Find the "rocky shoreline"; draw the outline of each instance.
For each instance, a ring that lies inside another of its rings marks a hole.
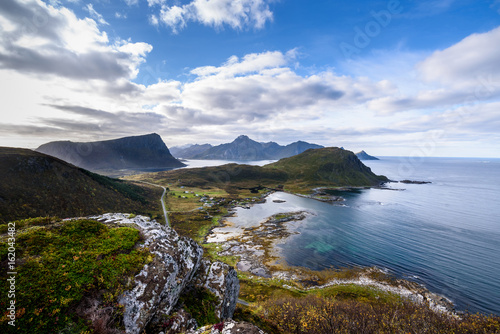
[[[220,227],[213,229],[206,238],[207,242],[214,242],[222,244],[222,249],[218,254],[222,256],[235,256],[240,258],[236,265],[237,270],[257,277],[278,279],[291,283],[283,286],[293,289],[298,287],[306,290],[324,288],[335,285],[344,285],[353,284],[371,287],[396,294],[417,303],[427,303],[431,309],[437,312],[443,312],[456,316],[453,303],[445,297],[433,293],[420,284],[402,279],[395,279],[377,268],[360,268],[352,278],[346,279],[333,278],[321,284],[309,284],[315,281],[316,272],[304,268],[292,267],[287,266],[277,246],[291,236],[298,233],[292,228],[296,225],[314,213],[304,211],[284,212],[270,216],[256,227],[238,228],[224,221]],[[319,200],[310,196],[303,195],[303,197]],[[344,199],[336,199],[328,202],[342,201]],[[229,234],[225,234],[225,229],[229,229]],[[372,276],[383,277],[377,280]]]

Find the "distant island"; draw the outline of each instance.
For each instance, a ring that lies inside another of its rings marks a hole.
[[[176,158],[190,159],[213,160],[241,160],[245,161],[258,160],[277,160],[299,154],[309,149],[314,149],[323,148],[323,146],[302,141],[298,141],[285,146],[280,145],[274,142],[261,143],[253,140],[245,135],[241,135],[232,142],[215,146],[208,144],[198,145],[198,144],[179,147],[172,147],[171,152]]]
[[[35,151],[53,156],[79,167],[94,171],[109,170],[132,169],[173,168],[184,167],[184,164],[172,156],[168,148],[157,133],[147,135],[127,137],[112,140],[89,142],[82,142],[60,141],[46,143],[37,148]]]
[[[379,158],[372,156],[368,154],[363,150],[357,153],[356,152],[356,156],[361,160],[380,160]]]

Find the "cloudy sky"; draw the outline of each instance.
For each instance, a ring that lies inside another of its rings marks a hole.
[[[303,140],[327,146],[341,146],[354,151],[364,149],[373,155],[500,157],[500,0],[389,0],[383,1],[343,0],[0,0],[0,94],[1,100],[0,145],[33,148],[52,140],[94,141],[157,132],[169,146],[196,143],[220,144],[245,134],[258,141],[273,141],[283,144]]]

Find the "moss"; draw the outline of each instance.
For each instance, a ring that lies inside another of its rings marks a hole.
[[[79,221],[60,222],[50,225],[32,227],[18,233],[16,243],[17,270],[16,281],[16,307],[20,314],[16,320],[16,333],[41,333],[61,331],[72,324],[81,324],[82,320],[72,310],[85,296],[98,294],[103,296],[104,306],[116,305],[116,297],[127,288],[126,283],[133,276],[151,259],[151,255],[147,249],[134,249],[140,238],[139,231],[128,227],[112,228],[93,220],[77,220]],[[4,269],[0,284],[3,292],[8,288]],[[6,294],[2,294],[0,304],[3,309],[9,301]],[[0,326],[5,328],[7,320],[5,316],[0,319]],[[0,249],[5,249],[8,244],[0,242]],[[2,257],[2,263],[7,262]]]
[[[219,303],[219,299],[211,292],[207,289],[203,288],[194,288],[189,291],[183,293],[179,300],[181,305],[184,305],[185,310],[189,312],[191,315],[197,322],[199,326],[205,326],[205,325],[218,323],[221,320],[215,316],[215,306]]]

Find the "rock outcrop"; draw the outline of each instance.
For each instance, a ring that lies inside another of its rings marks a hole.
[[[126,214],[106,214],[93,218],[105,223],[130,224],[140,230],[145,238],[144,246],[148,248],[154,255],[153,261],[145,266],[136,277],[132,290],[127,291],[119,297],[120,304],[124,305],[124,315],[123,321],[127,333],[137,334],[142,332],[148,323],[157,313],[170,314],[177,302],[182,291],[191,281],[199,267],[204,250],[193,240],[185,237],[181,237],[173,230],[145,217],[139,216],[130,219]]]
[[[215,315],[220,319],[231,319],[234,313],[239,292],[239,282],[236,271],[231,266],[219,261],[213,262],[203,259],[201,263],[200,267],[194,281],[194,286],[205,288],[212,292],[219,300],[218,304],[215,308]]]
[[[239,292],[239,282],[236,271],[228,265],[219,261],[213,262],[202,258],[204,250],[196,242],[189,238],[179,236],[174,230],[142,216],[136,216],[132,218],[127,214],[116,213],[90,217],[106,224],[114,224],[133,227],[138,229],[144,237],[143,245],[155,256],[152,261],[143,267],[142,271],[136,276],[131,289],[119,296],[118,300],[120,304],[124,305],[123,322],[126,333],[137,334],[142,333],[148,325],[160,323],[164,319],[170,319],[165,326],[172,332],[183,332],[196,329],[197,325],[195,320],[183,309],[178,307],[177,303],[183,291],[190,288],[204,288],[209,290],[220,300],[215,307],[215,316],[220,319],[227,320],[232,318]]]

